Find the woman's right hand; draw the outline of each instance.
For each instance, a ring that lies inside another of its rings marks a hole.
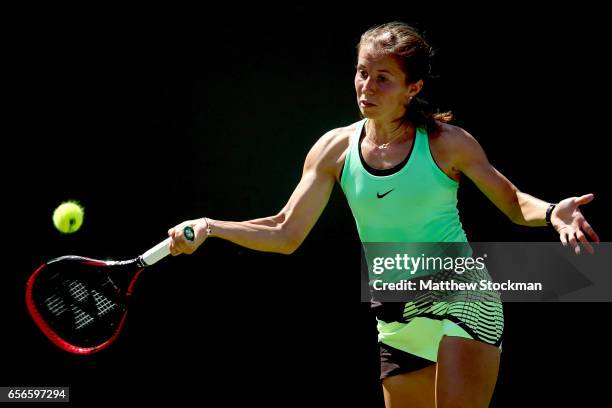
[[[190,220],[183,222],[168,230],[168,235],[171,239],[170,244],[170,253],[174,256],[181,254],[191,254],[196,251],[201,244],[208,238],[208,220],[204,218],[194,220]],[[188,226],[193,229],[195,235],[193,241],[187,239],[184,234],[184,229]]]

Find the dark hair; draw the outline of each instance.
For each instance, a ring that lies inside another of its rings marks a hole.
[[[397,21],[375,26],[363,33],[357,47],[357,53],[365,45],[371,46],[378,51],[396,57],[406,76],[407,83],[412,83],[421,80],[425,81],[431,78],[431,60],[434,53],[432,48],[417,30],[405,23]],[[450,111],[444,112],[435,111],[423,97],[416,96],[407,106],[404,120],[408,120],[418,127],[427,127],[430,131],[437,127],[436,121],[447,123],[453,119],[453,115]]]

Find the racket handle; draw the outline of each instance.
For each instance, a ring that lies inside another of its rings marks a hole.
[[[164,258],[170,254],[169,244],[170,244],[172,238],[168,238],[153,247],[140,256],[140,259],[144,267],[145,266],[150,266]],[[195,235],[192,227],[186,226],[183,231],[185,236],[187,240],[194,241]]]

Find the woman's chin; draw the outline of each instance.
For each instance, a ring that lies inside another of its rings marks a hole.
[[[364,118],[371,119],[376,119],[381,115],[377,115],[376,113],[369,109],[360,109],[361,114]]]

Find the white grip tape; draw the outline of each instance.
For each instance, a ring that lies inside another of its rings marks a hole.
[[[147,251],[141,256],[142,260],[146,266],[150,266],[164,258],[170,254],[169,243],[170,245],[171,237],[166,239]]]

